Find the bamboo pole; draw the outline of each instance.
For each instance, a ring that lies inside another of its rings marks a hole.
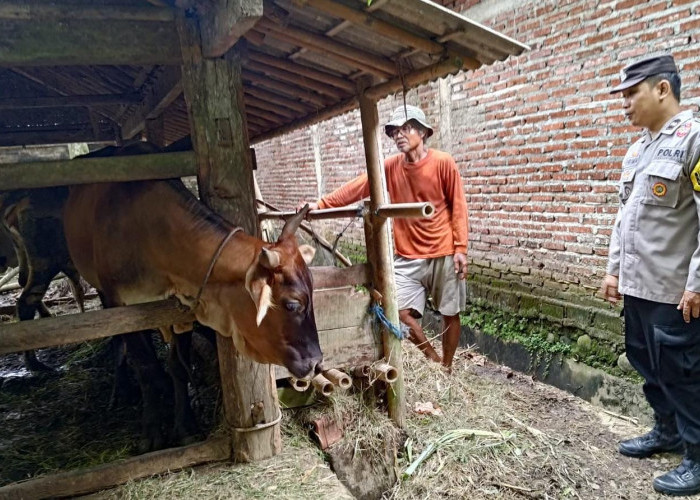
[[[345,373],[337,369],[328,369],[330,370],[323,371],[322,374],[335,385],[339,387],[340,389],[345,390],[352,386],[352,381],[350,377]]]
[[[311,380],[307,378],[301,379],[294,377],[289,377],[289,381],[290,385],[295,391],[300,392],[304,392],[310,388],[311,384]]]
[[[342,207],[327,209],[312,210],[308,212],[306,218],[312,220],[343,218],[352,218],[359,217],[362,213],[362,206],[351,206],[347,207]],[[285,219],[293,217],[298,212],[294,211],[269,211],[271,212],[260,213],[258,217],[262,220],[273,219]]]
[[[320,82],[328,84],[354,94],[356,90],[355,85],[346,79],[315,69],[284,59],[280,59],[255,51],[251,51],[247,54],[250,60],[256,61],[314,79]]]
[[[380,362],[370,366],[370,372],[373,377],[391,384],[395,383],[398,378],[398,372],[396,368],[387,363]]]
[[[311,383],[317,391],[325,397],[329,397],[334,391],[334,387],[333,383],[321,374],[317,374],[311,379]]]
[[[370,191],[370,205],[372,214],[387,201],[384,165],[380,144],[380,130],[376,100],[368,97],[365,93],[361,93],[359,98],[365,153]],[[376,258],[374,270],[375,286],[383,297],[382,304],[386,316],[391,323],[399,325],[399,318],[396,300],[390,220],[382,217],[372,217],[374,248]],[[387,390],[388,407],[389,415],[398,427],[404,428],[406,418],[401,341],[385,329],[382,336],[385,360],[397,370],[396,380]]]
[[[160,301],[86,312],[0,325],[0,355],[32,349],[37,349],[93,340],[110,336],[179,323],[192,323],[195,318],[192,312],[183,310],[182,305],[175,298]]]
[[[137,479],[165,473],[209,462],[228,460],[231,455],[230,437],[219,437],[191,445],[148,453],[121,461],[106,464],[91,468],[49,475],[0,487],[0,498],[8,500],[36,499],[45,498],[72,497],[110,488]]]
[[[302,221],[300,228],[309,235],[322,246],[333,253],[333,254],[340,262],[346,266],[352,266],[351,261],[335,248],[324,238],[316,233],[306,221]],[[258,198],[256,201],[266,207],[267,209],[271,210],[280,211],[276,207]],[[262,214],[268,212],[260,212],[258,217]]]
[[[376,214],[381,217],[388,218],[431,218],[435,210],[431,202],[419,202],[417,203],[402,203],[382,205],[377,209]]]

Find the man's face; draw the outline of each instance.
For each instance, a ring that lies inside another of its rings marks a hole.
[[[643,81],[638,84],[622,91],[622,95],[624,99],[623,108],[624,114],[634,126],[647,127],[656,120],[659,113],[659,104],[658,93],[655,87],[650,86],[647,81]]]
[[[395,127],[390,131],[390,135],[393,139],[397,147],[402,153],[406,153],[415,149],[423,142],[423,134],[414,126],[412,122],[408,122],[400,127]]]

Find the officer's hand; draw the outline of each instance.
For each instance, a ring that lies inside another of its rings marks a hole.
[[[601,293],[604,299],[608,301],[612,304],[616,304],[621,298],[621,296],[618,289],[619,285],[619,280],[617,276],[606,274],[603,280],[601,288]]]
[[[454,262],[454,268],[455,272],[460,280],[464,280],[466,278],[467,270],[467,259],[466,254],[458,252],[454,254],[453,258]]]
[[[696,318],[700,317],[700,293],[685,290],[677,309],[681,311],[685,322],[690,324],[691,317]]]
[[[304,208],[304,207],[307,203],[309,206],[309,210],[319,210],[318,203],[314,202],[301,201],[296,207],[297,212]]]

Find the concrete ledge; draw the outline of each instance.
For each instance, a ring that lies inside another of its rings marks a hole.
[[[479,351],[492,361],[509,367],[517,371],[532,375],[535,379],[547,383],[615,413],[636,417],[644,424],[652,424],[652,412],[644,396],[641,384],[636,384],[575,361],[556,356],[548,363],[544,360],[538,360],[520,344],[504,341],[496,337],[479,332],[463,326],[460,341],[462,347],[475,345]]]

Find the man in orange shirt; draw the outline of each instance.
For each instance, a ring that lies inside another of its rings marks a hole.
[[[385,128],[386,134],[395,141],[400,153],[385,160],[385,170],[388,192],[392,203],[432,202],[436,210],[431,218],[398,218],[393,221],[395,248],[395,274],[400,321],[409,327],[409,337],[431,361],[442,362],[446,368],[451,369],[454,354],[459,343],[460,331],[459,313],[463,310],[466,299],[465,280],[467,269],[468,214],[462,181],[454,159],[447,153],[427,148],[424,141],[434,133],[422,110],[414,106],[407,105],[396,108]],[[316,202],[310,204],[311,210],[346,206],[369,196],[368,174],[363,174]],[[444,319],[445,326],[442,338],[442,358],[427,339],[419,322],[428,296]]]

